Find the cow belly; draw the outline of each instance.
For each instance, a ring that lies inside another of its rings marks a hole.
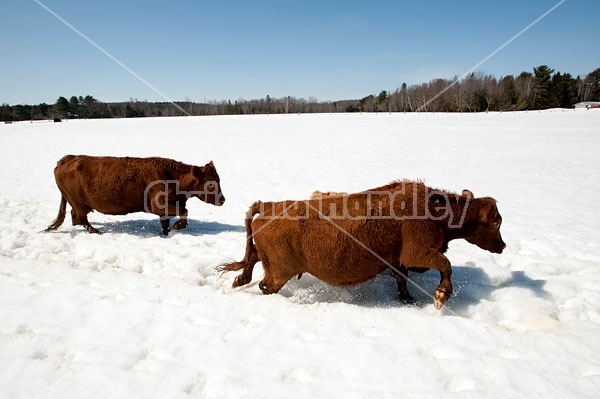
[[[350,225],[342,227],[348,234],[327,221],[312,222],[308,221],[273,220],[269,222],[255,219],[253,223],[254,239],[259,253],[268,259],[269,267],[286,276],[307,272],[327,283],[338,286],[356,285],[372,278],[398,261],[399,237],[390,230],[380,229],[375,233],[369,229],[363,230],[353,230]]]
[[[321,221],[309,225],[309,231],[315,234],[305,234],[304,251],[306,255],[307,271],[322,280],[332,285],[345,286],[359,284],[374,277],[383,271],[390,265],[397,263],[398,258],[400,238],[391,224],[374,221],[337,221],[337,226],[329,221]]]
[[[135,212],[145,212],[143,199],[132,198],[132,196],[119,196],[118,194],[108,198],[98,197],[88,198],[88,205],[93,209],[104,214],[113,215],[123,215]]]
[[[139,209],[136,207],[92,207],[94,210],[104,214],[111,215],[125,215],[131,213],[144,211],[143,209]]]
[[[373,278],[387,268],[388,264],[392,264],[392,260],[389,257],[380,259],[369,252],[365,250],[354,248],[356,253],[351,254],[347,252],[345,253],[329,254],[323,253],[319,256],[311,256],[306,263],[306,268],[308,272],[326,283],[338,286],[346,286],[355,285],[364,282]]]

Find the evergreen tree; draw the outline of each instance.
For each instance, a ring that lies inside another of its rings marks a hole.
[[[402,83],[400,93],[400,111],[404,111],[403,112],[407,111],[407,97],[406,99],[407,93],[407,85],[406,83]]]
[[[13,121],[12,111],[12,107],[8,104],[7,103],[3,103],[0,107],[0,121]]]
[[[563,74],[558,72],[552,77],[551,92],[549,96],[550,102],[550,107],[571,108],[577,101],[577,82],[569,73]]]
[[[97,118],[102,116],[102,115],[98,106],[98,102],[92,95],[87,95],[85,98],[79,97],[79,101],[81,106],[81,116],[85,118]]]
[[[597,68],[586,76],[584,83],[589,94],[586,100],[589,101],[600,101],[600,68]]]
[[[69,102],[66,98],[61,96],[57,100],[53,107],[55,113],[60,116],[65,117],[68,112],[70,112],[70,107]]]
[[[74,115],[78,115],[79,113],[79,100],[76,96],[72,96],[69,101],[69,109],[70,113]]]
[[[552,75],[554,73],[554,69],[549,68],[547,65],[543,65],[534,68],[534,77],[533,86],[534,90],[533,107],[537,109],[547,109],[550,105],[550,90]]]
[[[38,107],[42,116],[45,117],[49,117],[49,111],[51,110],[51,106],[45,103],[42,103],[38,105]]]
[[[502,111],[511,110],[516,109],[518,102],[518,96],[517,91],[515,85],[515,78],[511,75],[505,77],[500,80],[499,85],[498,94],[496,98],[495,109]]]
[[[32,107],[29,105],[17,105],[12,107],[13,114],[12,116],[14,121],[28,120],[32,119]]]

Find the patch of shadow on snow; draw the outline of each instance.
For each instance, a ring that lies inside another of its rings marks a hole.
[[[293,302],[302,304],[325,303],[339,302],[368,307],[393,307],[414,306],[422,308],[432,304],[432,296],[439,283],[440,275],[436,270],[430,270],[421,274],[409,272],[408,289],[416,301],[416,305],[406,305],[397,299],[397,287],[395,278],[390,271],[386,271],[366,282],[350,287],[343,288],[329,285],[309,274],[305,273],[300,280],[293,278],[280,290],[279,294],[288,298]],[[449,301],[446,305],[453,313],[460,316],[469,317],[468,308],[485,300],[492,300],[494,292],[506,288],[522,288],[530,292],[532,296],[547,300],[551,296],[544,288],[545,280],[532,280],[522,271],[506,271],[506,275],[501,278],[488,275],[484,269],[471,266],[452,266],[453,272],[452,278],[454,291]]]
[[[103,233],[113,233],[126,234],[149,237],[162,235],[162,230],[158,216],[156,219],[143,219],[107,222],[96,222],[91,224],[96,227]],[[169,233],[169,237],[175,234],[185,234],[193,236],[216,235],[225,232],[245,232],[245,227],[240,225],[233,225],[216,222],[205,222],[192,219],[188,219],[188,225],[185,229],[177,230],[173,230]],[[171,222],[171,226],[179,219],[175,218]]]
[[[501,279],[489,276],[484,269],[478,267],[464,266],[452,266],[453,272],[452,278],[454,289],[454,294],[450,300],[453,311],[459,314],[464,314],[470,306],[475,305],[484,300],[493,300],[493,295],[496,291],[507,288],[520,288],[529,292],[532,296],[548,300],[551,296],[544,288],[546,280],[534,280],[527,276],[524,271],[506,271],[507,276]]]
[[[385,272],[368,281],[351,287],[339,287],[330,285],[316,278],[308,273],[304,273],[299,281],[296,276],[286,283],[286,284],[278,293],[287,298],[292,302],[302,304],[329,303],[346,303],[369,307],[392,307],[403,305],[396,299],[396,285],[395,278]]]

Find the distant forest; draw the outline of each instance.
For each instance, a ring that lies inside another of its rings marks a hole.
[[[485,73],[472,73],[461,79],[435,79],[427,83],[408,86],[404,83],[393,92],[382,91],[377,95],[369,95],[361,99],[330,102],[320,102],[314,98],[305,99],[293,97],[273,98],[268,95],[262,99],[251,100],[239,99],[198,103],[187,101],[173,103],[140,101],[133,99],[127,102],[105,103],[97,100],[90,95],[85,96],[59,97],[55,104],[23,105],[13,105],[3,104],[0,108],[0,121],[10,121],[76,118],[120,118],[141,117],[255,114],[363,112],[471,112],[533,110],[553,108],[572,108],[575,103],[587,101],[600,101],[600,67],[581,78],[556,71],[545,64],[534,68],[532,72],[523,72],[517,76],[508,75],[499,79]]]

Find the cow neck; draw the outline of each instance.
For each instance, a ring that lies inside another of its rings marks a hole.
[[[453,219],[444,224],[448,241],[455,239],[465,238],[471,236],[476,228],[479,218],[479,212],[482,200],[474,198],[468,201],[462,202],[451,203]],[[461,224],[461,218],[463,219]]]
[[[179,170],[177,178],[179,182],[180,190],[187,191],[193,191],[195,187],[195,178],[193,172],[193,166],[189,166],[188,170],[184,171]]]

